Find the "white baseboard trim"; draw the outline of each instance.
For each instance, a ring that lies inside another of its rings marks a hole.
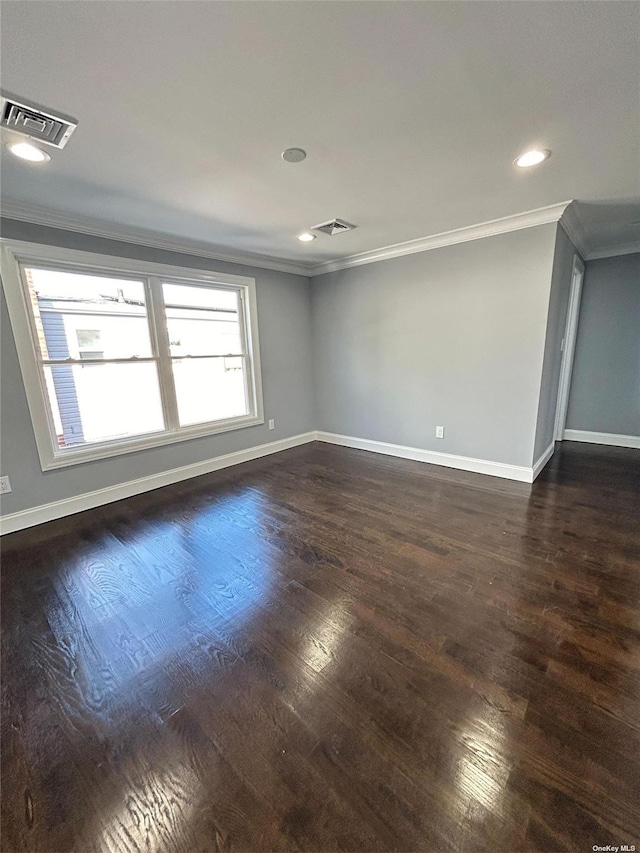
[[[553,455],[555,450],[555,441],[553,441],[534,464],[533,467],[533,480],[535,480],[541,472]]]
[[[532,468],[468,457],[319,431],[305,433],[152,475],[2,516],[0,520],[0,536],[149,491],[308,443],[315,440],[421,462],[528,483],[533,482],[554,452],[554,443],[550,445]],[[619,446],[640,446],[640,438],[607,435],[598,433],[585,433],[566,430],[563,437],[575,440],[597,441],[593,438],[577,438],[583,435],[632,440],[637,444],[620,444]],[[598,443],[618,443],[598,439]]]
[[[211,459],[162,472],[80,495],[38,506],[6,515],[0,518],[0,535],[2,535],[123,499],[168,485],[275,453],[316,440],[315,430],[243,450],[227,454]]]
[[[412,447],[318,431],[316,435],[319,441],[427,463],[529,483],[533,482],[534,477],[533,468],[432,451]]]
[[[640,436],[624,435],[568,429],[564,429],[563,439],[590,443],[632,448],[640,448]]]

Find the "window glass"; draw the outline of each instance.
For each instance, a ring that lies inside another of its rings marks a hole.
[[[180,425],[184,426],[246,415],[248,411],[245,389],[244,358],[200,358],[177,360],[172,361]]]
[[[84,350],[101,352],[104,359],[145,358],[152,356],[143,282],[30,267],[26,271],[26,280],[33,312],[38,341],[43,358],[49,360],[82,359]]]
[[[156,432],[164,429],[164,423],[156,365],[152,362],[140,363],[109,363],[102,365],[65,365],[45,366],[45,375],[50,404],[56,430],[56,441],[59,448],[71,447]]]
[[[164,283],[163,290],[170,350],[172,356],[179,357],[190,355],[217,355],[242,354],[239,305],[237,292],[212,288],[204,288],[199,286],[177,285]]]

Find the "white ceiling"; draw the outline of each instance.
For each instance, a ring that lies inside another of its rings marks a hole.
[[[42,2],[7,0],[2,5],[2,88],[79,118],[79,126],[64,151],[51,150],[52,162],[38,168],[3,154],[3,196],[10,210],[11,201],[265,255],[315,264],[573,199],[593,249],[640,241],[640,184],[640,4],[633,2],[288,2],[135,2],[46,0]],[[303,229],[336,216],[357,224],[357,231],[300,244],[294,237]],[[532,170],[515,169],[512,158],[531,147],[552,148],[551,160]],[[285,164],[279,154],[288,146],[305,147],[309,158],[299,165]]]

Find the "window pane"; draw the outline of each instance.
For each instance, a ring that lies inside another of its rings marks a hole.
[[[240,327],[240,319],[237,291],[223,290],[212,287],[204,287],[164,283],[163,288],[170,348],[172,356],[199,355],[242,354]]]
[[[246,400],[244,371],[246,367],[243,358],[204,358],[200,359],[172,360],[180,423],[182,426],[208,422],[249,414]]]
[[[232,289],[221,289],[214,286],[164,283],[163,288],[165,304],[198,309],[204,309],[237,312],[237,291]]]
[[[88,329],[76,330],[76,334],[79,347],[83,348],[91,346],[95,344],[99,344],[101,340],[101,329]]]
[[[41,352],[44,359],[86,358],[85,351],[102,353],[104,358],[150,357],[151,349],[143,283],[138,281],[30,267],[25,272]]]
[[[164,426],[156,363],[46,366],[45,375],[59,447],[76,446],[163,430]]]

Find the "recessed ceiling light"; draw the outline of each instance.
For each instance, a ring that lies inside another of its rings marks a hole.
[[[26,142],[20,142],[16,143],[10,144],[7,147],[9,151],[19,158],[27,160],[31,162],[45,162],[50,160],[50,155],[33,144]]]
[[[314,235],[308,232],[305,232],[298,235],[297,239],[302,242],[309,242],[315,239],[316,239],[316,235]]]
[[[535,149],[530,151],[529,151],[520,156],[514,161],[517,166],[524,168],[536,165],[544,161],[550,157],[552,151],[545,149]]]
[[[302,161],[306,158],[307,154],[302,148],[289,148],[282,152],[281,156],[284,161],[291,163],[297,163]]]

